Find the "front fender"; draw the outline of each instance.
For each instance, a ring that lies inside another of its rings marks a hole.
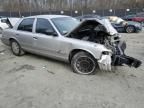
[[[96,44],[92,46],[88,46],[71,49],[74,50],[76,50],[74,49],[85,51],[92,55],[96,60],[102,59],[101,58],[101,57],[104,52],[108,53],[112,53],[111,50],[107,49],[105,46],[97,44]]]

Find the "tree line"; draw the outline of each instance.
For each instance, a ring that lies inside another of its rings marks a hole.
[[[66,11],[73,10],[90,10],[97,9],[95,10],[110,9],[124,9],[131,8],[135,9],[140,8],[144,8],[144,0],[0,0],[0,6],[3,11],[7,11],[18,12],[18,11],[22,12],[26,12],[33,11],[31,12],[38,11],[49,11],[62,10]]]

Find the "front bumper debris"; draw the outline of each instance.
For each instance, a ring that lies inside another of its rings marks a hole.
[[[124,55],[119,55],[115,56],[115,60],[114,61],[111,57],[111,55],[102,55],[101,59],[97,61],[99,62],[98,63],[100,70],[105,71],[111,71],[112,66],[123,66],[121,65],[125,64],[131,67],[137,68],[143,63],[139,60],[135,59],[135,58]]]
[[[111,59],[111,55],[110,54],[108,55],[102,55],[100,60],[98,60],[98,63],[100,70],[105,71],[111,71],[111,63],[112,63]]]
[[[124,52],[126,48],[126,43],[124,41],[120,41],[120,42],[116,44],[118,45],[114,48],[116,48],[116,53],[112,55],[112,65],[115,66],[122,66],[124,64],[128,65],[128,66],[137,68],[143,63],[141,61],[132,57],[126,55]]]
[[[141,61],[136,59],[132,57],[130,57],[126,55],[115,55],[115,59],[113,61],[112,65],[115,66],[119,66],[123,64],[125,64],[131,67],[139,68],[138,67],[143,63]]]

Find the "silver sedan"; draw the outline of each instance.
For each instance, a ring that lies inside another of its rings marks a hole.
[[[60,60],[65,61],[70,63],[73,70],[78,73],[83,74],[90,74],[94,72],[96,68],[100,68],[101,70],[105,70],[110,71],[112,65],[117,65],[117,61],[117,59],[121,59],[121,57],[122,57],[131,62],[128,64],[127,62],[123,61],[122,61],[118,64],[122,64],[125,63],[129,65],[136,67],[138,67],[141,63],[137,60],[132,58],[128,58],[128,57],[124,55],[121,49],[125,44],[121,42],[119,36],[117,32],[111,25],[108,21],[109,20],[100,20],[102,19],[94,20],[89,20],[81,22],[71,17],[62,15],[40,15],[36,16],[26,17],[18,21],[16,25],[13,28],[4,30],[2,34],[2,38],[1,39],[4,44],[11,46],[12,51],[14,55],[20,56],[28,52],[41,55]],[[121,51],[120,56],[120,57],[118,57],[116,52],[117,52]],[[116,45],[120,47],[120,49],[116,49]]]

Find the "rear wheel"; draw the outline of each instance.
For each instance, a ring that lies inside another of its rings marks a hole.
[[[96,62],[94,58],[89,54],[85,52],[80,52],[76,53],[73,57],[71,61],[71,66],[74,72],[81,74],[87,75],[90,74],[94,73],[97,65],[96,66]]]
[[[126,28],[126,32],[129,33],[134,33],[135,31],[135,27],[133,26],[127,26]]]
[[[22,49],[18,42],[14,40],[11,40],[11,49],[14,55],[19,56],[26,54],[25,53]]]

